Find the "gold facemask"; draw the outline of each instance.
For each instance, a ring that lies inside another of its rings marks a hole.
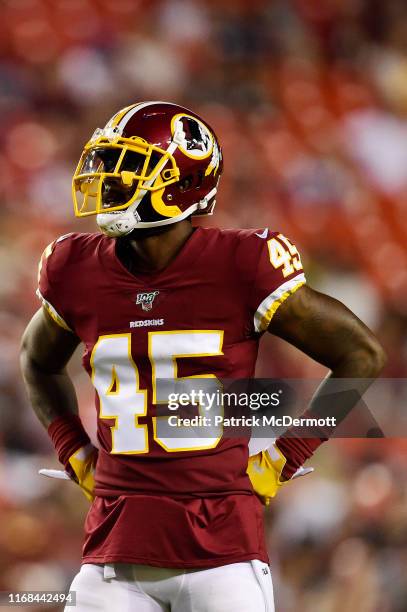
[[[180,173],[174,158],[171,153],[138,137],[125,138],[120,136],[109,138],[104,135],[102,130],[97,130],[91,140],[86,144],[72,181],[72,192],[76,217],[81,217],[126,209],[148,191],[152,192],[160,190],[178,181]]]

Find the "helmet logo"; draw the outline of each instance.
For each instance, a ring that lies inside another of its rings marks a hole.
[[[159,294],[159,291],[155,291],[138,293],[136,296],[136,304],[141,306],[141,308],[145,311],[150,311],[152,308],[155,297]]]
[[[179,149],[187,156],[194,159],[203,159],[209,156],[212,152],[214,141],[212,134],[206,125],[196,118],[185,114],[178,114],[173,117],[171,124],[174,141],[178,144]]]
[[[215,141],[213,148],[212,156],[210,162],[205,171],[205,176],[209,176],[213,171],[214,175],[216,175],[221,159],[221,153],[218,146],[216,142]]]

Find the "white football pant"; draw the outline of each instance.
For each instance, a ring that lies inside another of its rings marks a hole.
[[[273,591],[272,581],[269,566],[259,561],[249,561],[201,570],[183,570],[131,564],[111,564],[104,565],[84,564],[72,583],[70,590],[76,592],[76,606],[66,605],[65,610],[75,612],[267,612],[274,612]]]

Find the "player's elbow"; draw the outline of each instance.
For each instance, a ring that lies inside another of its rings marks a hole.
[[[367,352],[366,359],[371,372],[370,376],[374,377],[378,376],[385,366],[387,362],[387,355],[384,349],[378,340],[374,337],[374,341],[370,343]]]
[[[373,334],[366,334],[354,348],[348,358],[353,362],[355,370],[355,377],[375,378],[378,377],[386,364],[387,360],[387,356],[385,350],[377,339]]]

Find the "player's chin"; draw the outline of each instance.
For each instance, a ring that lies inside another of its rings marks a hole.
[[[136,228],[132,230],[128,235],[123,236],[123,240],[131,240],[129,241],[137,240],[141,240],[149,237],[158,235],[166,233],[171,229],[171,225],[164,225],[160,226],[145,228]]]
[[[169,232],[173,230],[179,223],[183,222],[187,222],[191,223],[191,216],[186,219],[175,222],[163,225],[152,226],[147,228],[135,228],[128,234],[123,237],[124,240],[141,240],[153,236],[161,235]]]

